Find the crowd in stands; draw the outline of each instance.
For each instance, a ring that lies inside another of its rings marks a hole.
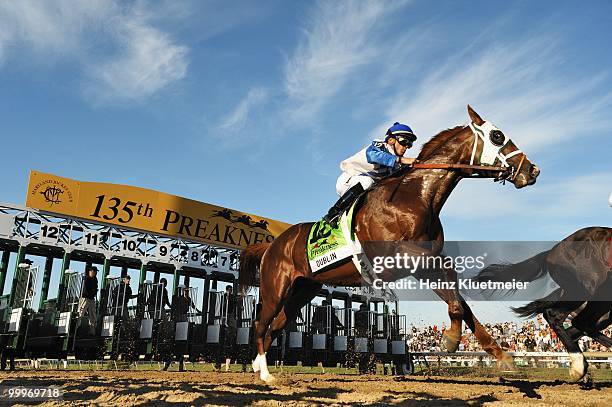
[[[565,348],[555,333],[542,318],[538,318],[522,322],[506,322],[494,324],[484,324],[488,331],[504,350],[523,352],[565,352]],[[411,352],[441,352],[442,335],[447,326],[440,326],[434,325],[423,327],[410,326],[408,330],[408,345]],[[472,332],[464,325],[464,330],[458,351],[483,351]],[[583,351],[608,351],[607,348],[587,337],[582,337],[579,341],[580,346]],[[612,325],[603,332],[608,336],[612,336]]]

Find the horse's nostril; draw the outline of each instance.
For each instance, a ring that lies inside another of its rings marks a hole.
[[[537,177],[539,175],[540,171],[539,169],[536,165],[532,165],[530,171],[530,173],[533,177]]]

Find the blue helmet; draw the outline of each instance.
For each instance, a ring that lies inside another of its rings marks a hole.
[[[413,142],[416,141],[417,137],[409,126],[398,122],[395,122],[393,126],[388,129],[386,134],[385,141],[392,137],[398,136],[402,136],[408,139]]]

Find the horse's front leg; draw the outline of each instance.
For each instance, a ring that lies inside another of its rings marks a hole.
[[[463,317],[466,324],[474,334],[476,338],[484,350],[491,355],[496,358],[498,364],[498,368],[503,371],[515,371],[516,368],[512,357],[506,353],[490,335],[485,328],[474,315],[471,309],[465,300],[461,300],[461,304],[464,311]]]
[[[464,316],[464,311],[461,302],[460,292],[456,289],[434,290],[439,297],[447,303],[448,309],[448,314],[451,321],[450,327],[443,333],[442,340],[448,352],[455,352],[458,348],[461,340],[462,332],[462,324]],[[438,271],[446,282],[452,284],[457,284],[457,274],[454,268],[444,268]],[[443,246],[444,236],[442,225],[440,219],[436,218],[433,228],[437,230],[437,235],[435,241],[439,244],[438,249],[441,250]]]
[[[569,372],[572,379],[576,381],[580,380],[587,374],[588,368],[588,364],[580,348],[577,337],[572,338],[571,334],[571,330],[569,331],[564,327],[563,323],[571,311],[579,305],[565,307],[551,307],[544,310],[543,313],[544,318],[548,323],[550,327],[556,334],[559,340],[562,342],[570,356],[570,367]],[[572,304],[570,301],[565,304]]]
[[[448,305],[448,314],[451,320],[450,327],[443,332],[442,341],[444,346],[448,352],[455,352],[459,346],[462,334],[462,324],[464,313],[460,300],[461,300],[459,292],[455,289],[450,289],[436,289],[432,290]],[[438,270],[436,274],[447,282],[457,282],[457,277],[456,273],[453,269],[447,268],[449,269]],[[426,276],[422,275],[418,278],[423,278]]]

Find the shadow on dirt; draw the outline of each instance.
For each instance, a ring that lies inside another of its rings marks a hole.
[[[429,377],[429,378],[417,380],[420,382],[428,383],[451,384],[474,384],[490,386],[494,386],[513,387],[522,393],[526,397],[533,399],[542,399],[542,396],[536,391],[543,386],[552,387],[557,386],[576,385],[582,390],[600,390],[612,388],[612,382],[607,381],[594,383],[591,385],[586,385],[582,383],[573,383],[560,380],[547,381],[535,380],[522,380],[499,378],[498,381],[493,380],[463,379]],[[408,376],[394,379],[397,381],[411,382],[416,381]]]
[[[291,394],[278,394],[275,388],[252,383],[238,384],[227,383],[221,384],[214,384],[183,382],[173,382],[144,379],[113,379],[91,375],[75,383],[58,378],[47,377],[6,379],[2,381],[2,386],[25,386],[30,387],[59,386],[63,388],[63,401],[78,404],[105,403],[153,403],[157,405],[175,405],[184,403],[190,405],[214,404],[231,406],[252,404],[258,402],[293,403],[298,402],[311,403],[316,400],[316,403],[337,403],[340,395],[352,391],[338,387],[317,388],[308,386]],[[368,403],[359,403],[366,406],[396,404],[409,406],[432,405],[452,406],[481,405],[486,402],[497,401],[495,397],[486,395],[467,400],[442,398],[426,392],[410,392],[389,391],[378,400]]]
[[[532,401],[543,400],[539,389],[571,386],[570,390],[580,391],[582,386],[558,380],[492,379],[435,377],[400,377],[389,382],[422,384],[433,389],[445,385],[475,385],[490,386],[486,393],[474,396],[468,393],[463,397],[454,392],[450,398],[436,395],[427,391],[402,390],[395,387],[384,389],[384,383],[374,376],[356,377],[316,377],[282,378],[276,387],[242,379],[236,381],[215,379],[208,381],[197,376],[169,376],[119,377],[86,373],[80,377],[68,376],[62,377],[62,372],[58,371],[56,376],[8,377],[1,380],[1,386],[19,386],[34,387],[57,386],[64,390],[63,400],[78,405],[103,404],[128,405],[137,404],[174,405],[178,404],[195,405],[209,404],[226,405],[244,405],[265,402],[277,404],[313,403],[320,404],[350,403],[361,381],[365,385],[380,381],[381,388],[376,388],[377,395],[364,393],[366,398],[359,405],[381,405],[396,404],[408,406],[427,405],[458,406],[478,406],[488,402],[501,401],[500,394],[504,392],[520,392],[524,398]],[[590,391],[606,390],[612,387],[612,381],[594,383]]]

